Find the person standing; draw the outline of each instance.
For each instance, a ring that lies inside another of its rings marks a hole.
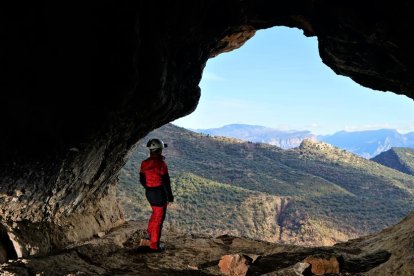
[[[167,165],[165,161],[165,157],[162,154],[163,149],[168,146],[159,139],[150,139],[147,144],[150,154],[149,158],[142,161],[140,169],[140,183],[144,186],[146,197],[152,209],[152,213],[149,220],[147,230],[149,240],[141,240],[140,245],[144,245],[149,246],[150,250],[155,251],[161,251],[160,244],[161,233],[166,214],[167,205],[175,200],[172,193],[169,174]]]

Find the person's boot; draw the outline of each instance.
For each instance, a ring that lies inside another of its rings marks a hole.
[[[157,247],[159,248],[153,248],[149,247],[149,252],[154,253],[161,253],[165,251],[165,248],[161,246]]]

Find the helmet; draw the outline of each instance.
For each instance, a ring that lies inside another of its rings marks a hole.
[[[167,144],[165,144],[159,139],[150,139],[147,144],[147,148],[148,147],[150,151],[154,151],[160,149],[162,150],[163,149],[167,147]]]

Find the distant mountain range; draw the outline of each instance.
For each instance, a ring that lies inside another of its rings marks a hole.
[[[382,129],[380,130],[375,130],[352,132],[346,132],[344,131],[338,132],[332,135],[318,136],[317,139],[354,153],[366,158],[371,158],[394,147],[407,147],[414,148],[414,132],[402,134],[395,130],[389,129]]]
[[[304,139],[314,139],[317,137],[308,131],[283,131],[275,129],[262,126],[255,125],[239,124],[231,124],[219,128],[203,129],[196,129],[193,131],[200,133],[216,136],[221,136],[234,138],[257,143],[264,143],[277,146],[284,149],[288,149],[298,147]]]
[[[304,139],[316,139],[319,141],[325,142],[363,157],[369,159],[393,147],[407,147],[414,148],[414,132],[402,134],[395,130],[390,129],[372,130],[352,132],[343,131],[330,135],[321,135],[317,136],[308,131],[283,131],[262,126],[241,124],[231,124],[220,128],[204,129],[196,129],[195,132],[216,136],[222,136],[235,138],[247,141],[271,144],[285,149],[289,149],[299,146]]]
[[[118,188],[118,199],[124,209],[127,219],[147,220],[150,209],[139,181],[139,164],[148,154],[145,144],[148,137],[159,137],[169,144],[165,154],[172,179],[172,187],[176,197],[175,202],[169,209],[165,228],[172,228],[176,231],[195,232],[213,235],[229,234],[274,242],[308,245],[327,245],[377,231],[396,223],[414,209],[414,177],[324,143],[305,139],[297,148],[286,150],[267,144],[247,142],[231,138],[206,136],[169,124],[155,131],[138,143],[120,174],[120,184]]]

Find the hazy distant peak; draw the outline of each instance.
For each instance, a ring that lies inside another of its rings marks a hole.
[[[308,138],[314,138],[315,136],[308,131],[284,131],[276,129],[263,126],[256,125],[238,124],[230,124],[219,128],[203,129],[197,129],[196,132],[217,136],[230,137],[258,143],[265,143],[269,144],[285,149],[293,148],[299,146],[303,139]]]
[[[319,141],[320,140],[355,153],[366,158],[371,158],[393,147],[414,147],[414,133],[401,134],[396,129],[381,129],[377,130],[370,130],[353,132],[341,131],[331,135],[318,136]]]
[[[239,128],[249,128],[266,129],[273,129],[267,127],[258,125],[242,124],[229,124],[215,129],[223,129],[228,128],[226,129]]]

